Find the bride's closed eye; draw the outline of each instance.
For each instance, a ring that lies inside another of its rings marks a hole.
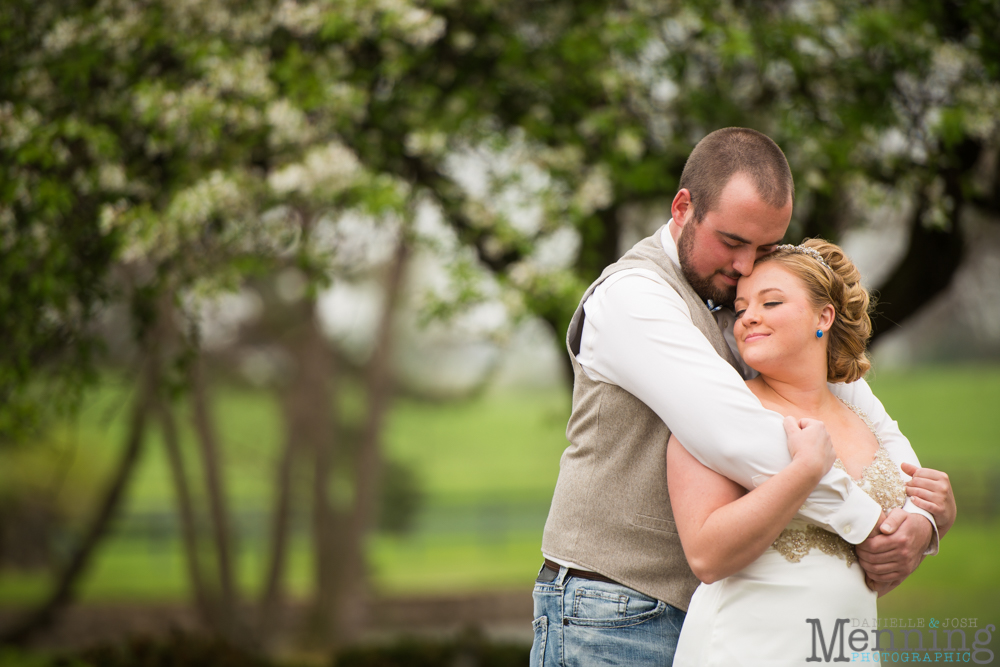
[[[773,307],[784,303],[780,301],[770,301],[763,304],[766,307]],[[738,321],[742,316],[746,309],[740,309],[735,312],[735,317]]]

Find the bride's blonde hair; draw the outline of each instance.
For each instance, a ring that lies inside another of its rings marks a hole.
[[[828,371],[827,378],[829,382],[852,382],[864,376],[871,366],[866,350],[871,333],[870,311],[873,303],[868,292],[861,284],[859,271],[838,245],[819,239],[807,239],[798,246],[783,246],[774,252],[757,260],[757,264],[772,261],[779,263],[801,279],[805,285],[812,304],[818,309],[831,303],[836,311],[833,323],[828,333]],[[825,265],[809,253],[798,248],[807,248],[819,253]]]

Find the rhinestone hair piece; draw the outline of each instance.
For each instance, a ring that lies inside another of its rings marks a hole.
[[[799,245],[784,244],[776,247],[775,250],[784,250],[792,253],[803,254],[811,257],[832,271],[832,268],[827,263],[819,252],[812,248]]]

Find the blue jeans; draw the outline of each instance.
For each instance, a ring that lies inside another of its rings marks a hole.
[[[647,665],[659,667],[669,667],[672,663],[685,612],[622,585],[567,576],[567,568],[561,566],[558,574],[550,582],[551,571],[544,567],[534,587],[534,637],[530,660],[530,667],[588,667],[594,665]]]

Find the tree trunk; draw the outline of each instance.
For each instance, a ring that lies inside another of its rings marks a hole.
[[[139,376],[138,391],[133,403],[127,434],[121,456],[106,488],[105,494],[81,540],[65,566],[58,576],[54,589],[41,605],[12,627],[0,633],[0,644],[23,645],[33,636],[51,626],[61,612],[74,600],[78,585],[90,564],[99,544],[106,536],[113,520],[117,515],[142,451],[148,415],[153,405],[160,378],[160,363],[154,351],[147,344],[144,354],[143,366]]]
[[[198,531],[194,506],[185,468],[175,420],[170,405],[162,398],[157,404],[156,408],[162,427],[164,444],[167,452],[169,465],[174,484],[178,514],[189,578],[194,594],[196,606],[204,621],[217,632],[221,632],[220,623],[203,575],[198,544]]]
[[[297,347],[298,380],[298,399],[297,412],[303,432],[303,443],[310,447],[314,464],[311,502],[316,596],[312,613],[310,633],[318,646],[326,649],[335,646],[336,634],[334,626],[337,577],[335,519],[329,496],[329,491],[335,442],[335,426],[336,420],[332,357],[318,319],[315,300],[309,299],[304,302],[302,339]]]
[[[953,204],[948,228],[929,228],[922,219],[927,207],[927,199],[923,194],[910,222],[910,238],[906,254],[889,278],[877,291],[876,309],[872,317],[873,332],[869,344],[873,343],[881,336],[892,331],[950,285],[965,256],[964,239],[960,224],[963,202],[960,185],[956,178],[953,183],[946,179],[946,191],[952,198]]]
[[[315,589],[315,596],[305,630],[307,642],[324,649],[331,647],[335,637],[333,626],[337,563],[335,547],[334,513],[328,497],[335,441],[334,373],[331,354],[321,328],[314,299],[307,298],[291,306],[284,345],[294,361],[294,371],[290,382],[280,395],[286,431],[286,442],[276,481],[277,492],[272,527],[270,564],[259,619],[263,639],[272,632],[281,596],[281,585],[287,556],[295,498],[294,486],[296,465],[311,463],[311,528]]]
[[[199,353],[192,363],[190,379],[192,393],[193,423],[198,442],[205,476],[220,587],[219,612],[225,635],[229,640],[239,644],[245,643],[240,619],[232,565],[231,532],[218,444],[210,413],[204,368],[204,359]]]
[[[282,594],[282,583],[287,555],[291,520],[293,471],[298,451],[298,436],[289,422],[287,405],[284,410],[286,417],[286,440],[278,467],[275,482],[275,499],[271,526],[269,562],[259,610],[257,629],[260,642],[266,646],[273,637]],[[285,394],[281,398],[286,402],[289,397]]]
[[[344,544],[344,565],[341,569],[341,582],[338,588],[337,624],[339,641],[352,641],[366,624],[369,604],[369,583],[365,563],[365,542],[376,516],[381,470],[381,435],[392,389],[391,362],[393,327],[410,249],[403,229],[390,266],[386,286],[386,296],[377,335],[376,344],[366,374],[367,411],[362,438],[355,465],[355,502],[348,520]]]

